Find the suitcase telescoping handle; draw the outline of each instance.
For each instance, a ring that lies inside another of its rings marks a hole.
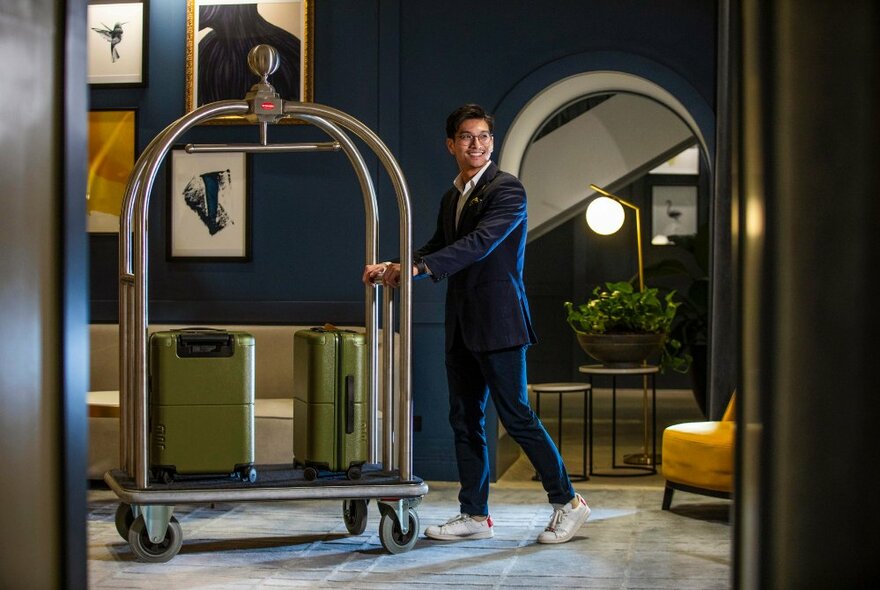
[[[346,329],[342,329],[337,327],[333,324],[325,323],[323,327],[312,327],[311,330],[312,332],[321,333],[357,333],[357,330]]]
[[[234,335],[224,330],[205,328],[192,328],[178,331],[177,346],[177,353],[180,358],[218,357],[232,357],[234,352]]]

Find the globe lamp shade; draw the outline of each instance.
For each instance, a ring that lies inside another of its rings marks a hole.
[[[589,205],[586,212],[586,220],[589,227],[595,232],[602,235],[609,235],[618,231],[622,226],[624,222],[625,214],[623,206],[613,199],[604,196],[594,199]]]

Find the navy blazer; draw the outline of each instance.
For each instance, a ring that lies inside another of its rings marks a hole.
[[[453,187],[443,195],[435,235],[415,253],[415,260],[423,260],[431,272],[434,282],[449,278],[446,299],[446,349],[452,345],[456,327],[460,329],[464,344],[471,351],[486,352],[536,343],[536,338],[531,324],[529,308],[522,276],[527,232],[526,194],[521,182],[513,175],[500,171],[494,163],[490,163],[463,207],[457,230],[454,223],[459,191]]]

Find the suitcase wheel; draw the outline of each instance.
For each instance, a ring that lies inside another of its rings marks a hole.
[[[257,470],[252,466],[248,466],[240,469],[238,474],[241,481],[246,482],[253,483],[257,481],[258,475]]]
[[[173,482],[175,478],[175,472],[173,468],[156,468],[154,471],[154,478],[158,481],[165,484],[169,484]]]
[[[309,481],[314,481],[318,476],[318,472],[316,468],[309,466],[304,469],[303,472],[304,478]]]
[[[361,465],[354,465],[349,467],[346,473],[348,480],[359,480],[362,474]]]

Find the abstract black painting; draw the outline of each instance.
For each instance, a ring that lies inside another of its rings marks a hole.
[[[312,0],[188,0],[187,33],[186,111],[220,100],[241,100],[258,78],[248,69],[247,54],[255,45],[266,44],[273,46],[278,52],[280,63],[278,70],[270,77],[270,81],[282,98],[289,100],[312,101]]]
[[[250,209],[248,157],[243,153],[188,153],[181,147],[175,147],[170,155],[170,163],[167,214],[168,258],[174,260],[250,260]]]

